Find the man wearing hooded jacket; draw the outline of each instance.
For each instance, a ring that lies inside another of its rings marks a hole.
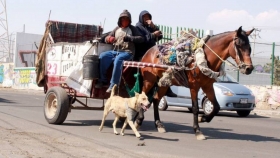
[[[133,57],[135,53],[135,47],[134,43],[140,43],[144,42],[144,39],[139,32],[135,27],[131,25],[132,20],[131,19],[131,14],[126,10],[124,10],[120,15],[118,21],[118,25],[105,39],[105,43],[109,43],[114,45],[114,49],[112,50],[101,53],[99,57],[100,59],[100,77],[96,85],[95,84],[95,88],[100,88],[104,86],[107,82],[106,74],[108,69],[112,63],[114,64],[110,85],[106,92],[109,93],[111,92],[113,86],[116,84],[118,85],[120,81],[121,73],[123,65],[122,65],[124,60],[131,60]]]
[[[155,25],[152,20],[152,15],[147,11],[145,10],[141,12],[139,16],[139,21],[136,25],[136,27],[142,35],[144,37],[145,41],[142,43],[137,43],[136,45],[136,49],[135,60],[140,60],[147,51],[147,50],[156,45],[156,41],[157,42],[162,39],[162,32],[159,30],[158,26]]]
[[[134,59],[135,60],[139,61],[148,50],[152,47],[156,45],[156,41],[157,42],[163,38],[162,32],[159,30],[158,26],[155,25],[152,20],[152,16],[148,11],[144,10],[140,13],[139,17],[139,21],[136,25],[136,27],[142,35],[144,37],[145,41],[142,43],[137,43],[136,46],[136,51]],[[169,86],[166,95],[170,97],[177,97],[177,95],[173,93]]]

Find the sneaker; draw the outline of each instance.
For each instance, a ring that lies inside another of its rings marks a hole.
[[[99,81],[95,84],[95,88],[101,88],[106,86],[106,83],[102,82],[99,82]]]
[[[106,91],[107,93],[111,93],[112,89],[112,87],[109,87]]]
[[[114,84],[111,84],[107,90],[106,91],[107,93],[111,93],[112,90],[114,86]],[[118,85],[115,90],[116,93],[118,90]]]

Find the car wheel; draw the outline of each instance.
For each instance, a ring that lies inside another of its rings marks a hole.
[[[164,111],[168,108],[167,102],[165,98],[166,97],[162,97],[162,99],[160,101],[158,106],[159,110]]]
[[[205,115],[207,115],[211,114],[214,108],[214,107],[211,101],[207,98],[205,98],[205,100],[203,102],[203,110]]]
[[[191,112],[193,112],[192,108],[188,108],[189,112],[193,113]]]
[[[252,111],[248,110],[240,110],[236,111],[239,116],[242,117],[247,117],[250,113]]]

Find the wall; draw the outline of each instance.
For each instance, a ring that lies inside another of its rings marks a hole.
[[[12,63],[0,63],[0,87],[10,88],[19,89],[26,89],[43,90],[43,87],[38,87],[36,83],[36,78],[35,67],[23,68],[14,68],[14,64]]]
[[[246,85],[246,87],[247,87],[252,91],[255,96],[256,100],[256,107],[257,109],[272,110],[280,110],[280,86],[262,86],[250,85]]]
[[[0,63],[0,85],[2,85],[2,87],[12,87],[13,83],[13,74],[14,64],[12,63]]]
[[[37,45],[38,47],[43,36],[41,35],[26,33],[21,32],[17,32],[15,36],[14,50],[13,57],[13,61],[10,62],[12,63],[0,63],[0,87],[9,87],[17,89],[28,89],[43,90],[43,88],[42,87],[38,87],[36,83],[35,62],[37,51]]]
[[[28,89],[43,90],[43,87],[38,87],[36,81],[36,76],[35,67],[30,67],[28,68],[14,68],[14,71],[13,84],[12,88],[19,89]]]
[[[14,58],[15,67],[35,67],[35,62],[37,49],[36,44],[39,48],[40,42],[43,36],[41,35],[27,33],[17,32],[15,41]]]

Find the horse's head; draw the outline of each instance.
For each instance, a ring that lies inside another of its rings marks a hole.
[[[246,74],[250,74],[254,68],[252,64],[252,61],[250,56],[251,52],[251,48],[248,36],[255,30],[253,29],[251,30],[246,32],[242,30],[242,27],[240,27],[236,32],[234,37],[233,40],[233,49],[230,49],[229,53],[232,58],[235,59],[236,63],[237,63],[241,73]]]

